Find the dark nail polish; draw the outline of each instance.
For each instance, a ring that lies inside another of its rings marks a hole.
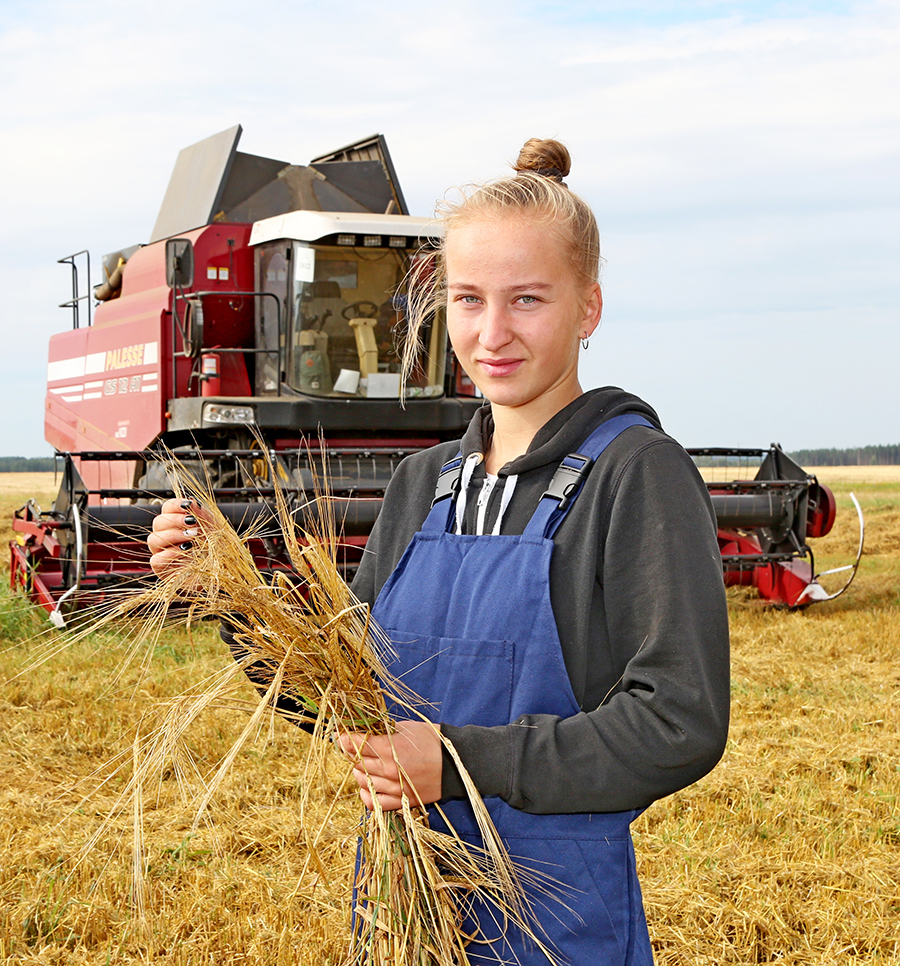
[[[190,510],[192,506],[191,500],[183,500],[180,505],[182,509],[186,510]]]
[[[184,541],[179,546],[180,549],[185,551],[191,549],[193,545],[191,541]]]
[[[189,514],[184,517],[184,524],[188,526],[193,525],[197,523],[196,516]]]

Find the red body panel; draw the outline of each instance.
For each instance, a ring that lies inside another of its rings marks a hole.
[[[178,358],[173,369],[173,353],[184,348],[177,326],[173,340],[172,295],[165,278],[165,241],[138,249],[124,267],[121,295],[98,306],[93,326],[54,335],[50,341],[44,437],[59,451],[146,449],[166,430],[166,401],[173,396],[200,396],[199,360]],[[193,242],[195,259],[194,286],[186,291],[220,292],[226,297],[206,299],[206,344],[228,347],[253,346],[253,299],[245,297],[227,298],[229,292],[253,290],[253,254],[248,245],[250,225],[212,225],[184,235]],[[90,487],[128,487],[134,484],[134,463],[84,464],[85,483]],[[242,354],[222,355],[220,393],[250,396],[250,384]],[[177,308],[183,324],[186,307],[182,301]]]

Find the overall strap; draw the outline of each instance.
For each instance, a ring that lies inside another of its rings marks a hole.
[[[459,488],[463,459],[461,452],[451,460],[444,464],[439,474],[432,503],[431,509],[422,526],[422,531],[445,531],[451,529],[451,522],[454,518],[455,502]]]
[[[552,538],[583,486],[584,481],[592,465],[609,444],[627,428],[638,425],[654,428],[652,423],[636,413],[624,413],[605,422],[592,432],[581,448],[580,452],[567,455],[556,471],[547,490],[543,494],[537,508],[524,532],[529,535]]]

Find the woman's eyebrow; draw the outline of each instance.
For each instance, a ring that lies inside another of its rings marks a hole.
[[[510,292],[533,291],[544,291],[554,287],[552,283],[546,282],[529,282],[531,283],[517,284],[509,287],[506,291]]]
[[[525,291],[544,291],[554,287],[552,283],[546,282],[530,282],[526,283],[518,283],[508,287],[502,291],[513,293]],[[480,288],[476,283],[462,282],[455,282],[448,284],[447,288],[452,291],[466,289],[470,289],[474,290]]]

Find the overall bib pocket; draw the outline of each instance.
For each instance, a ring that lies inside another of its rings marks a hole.
[[[429,696],[429,701],[416,708],[435,723],[492,726],[509,720],[513,687],[515,644],[510,641],[421,636],[415,637],[397,630],[385,628],[397,657],[387,670],[397,674],[402,684],[420,696]],[[410,713],[395,707],[396,717],[406,719],[411,717]],[[452,707],[448,707],[442,699],[443,695],[452,695]],[[475,681],[489,682],[490,687],[472,687]]]

